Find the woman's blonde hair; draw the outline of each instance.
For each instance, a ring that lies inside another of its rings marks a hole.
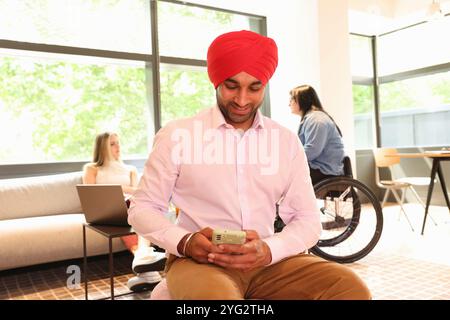
[[[117,136],[117,134],[112,132],[105,132],[98,134],[96,137],[94,150],[93,157],[93,164],[97,167],[103,166],[107,161],[112,159],[112,157],[110,145],[110,138],[113,134]]]

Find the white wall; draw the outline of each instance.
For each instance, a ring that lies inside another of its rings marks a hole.
[[[429,10],[433,0],[348,0],[350,11],[350,30],[355,33],[369,35],[378,35],[409,26],[429,19]],[[450,13],[450,0],[439,0],[440,6],[444,14]]]
[[[319,0],[318,10],[319,24],[318,23],[319,33],[320,73],[320,95],[323,106],[330,114],[339,126],[342,131],[347,152],[352,157],[354,153],[354,134],[353,113],[352,80],[350,62],[350,41],[348,27],[348,0],[333,0],[333,5],[330,5],[330,1],[324,0]],[[354,159],[351,163],[356,163]]]
[[[280,1],[266,0],[190,0],[193,2],[243,12],[253,13],[267,17],[267,34],[276,41],[279,51],[279,63],[277,71],[270,82],[271,112],[272,118],[295,132],[297,131],[300,118],[291,114],[288,106],[289,90],[297,85],[309,84],[316,88],[323,103],[324,108],[333,116],[343,131],[345,138],[346,146],[353,148],[353,136],[352,95],[349,53],[348,18],[347,19],[348,0],[284,0]]]
[[[391,18],[394,17],[398,0],[349,0],[349,5],[352,10],[355,10]],[[411,2],[411,0],[407,0],[405,1]]]
[[[268,36],[274,38],[278,45],[279,49],[279,66],[273,78],[270,83],[271,107],[271,117],[297,133],[300,117],[292,114],[288,105],[289,101],[289,91],[296,86],[303,84],[309,84],[316,87],[320,84],[318,34],[317,21],[317,5],[316,1],[288,1],[290,5],[286,6],[283,1],[283,7],[278,6],[272,2],[273,8],[269,12],[267,18],[268,32]]]

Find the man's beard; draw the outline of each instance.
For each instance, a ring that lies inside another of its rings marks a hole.
[[[234,107],[234,106],[238,107],[239,106],[232,102],[230,102],[226,105],[223,104],[219,98],[217,94],[216,95],[217,104],[222,113],[224,117],[226,122],[232,124],[238,124],[243,123],[249,120],[250,119],[254,119],[255,116],[259,108],[262,104],[262,100],[261,102],[257,107],[253,107],[255,106],[250,104],[251,110],[248,114],[242,115],[238,115],[234,114],[230,111],[228,111]]]

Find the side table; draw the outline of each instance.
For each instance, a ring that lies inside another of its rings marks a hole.
[[[83,237],[84,269],[85,295],[85,299],[88,300],[88,280],[87,257],[86,227],[108,238],[109,244],[109,274],[110,278],[111,300],[114,300],[114,277],[113,254],[113,249],[112,242],[114,238],[135,234],[134,230],[129,226],[123,226],[101,225],[95,224],[83,223]]]

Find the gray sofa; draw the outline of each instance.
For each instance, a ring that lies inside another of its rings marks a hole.
[[[76,184],[82,183],[82,172],[74,172],[73,173],[52,175],[36,177],[0,180],[0,270],[3,270],[63,260],[83,257],[82,224],[85,220],[81,207],[76,189]],[[88,256],[104,254],[108,252],[108,242],[106,238],[87,228]],[[120,239],[114,239],[114,251],[121,251],[125,249]]]

